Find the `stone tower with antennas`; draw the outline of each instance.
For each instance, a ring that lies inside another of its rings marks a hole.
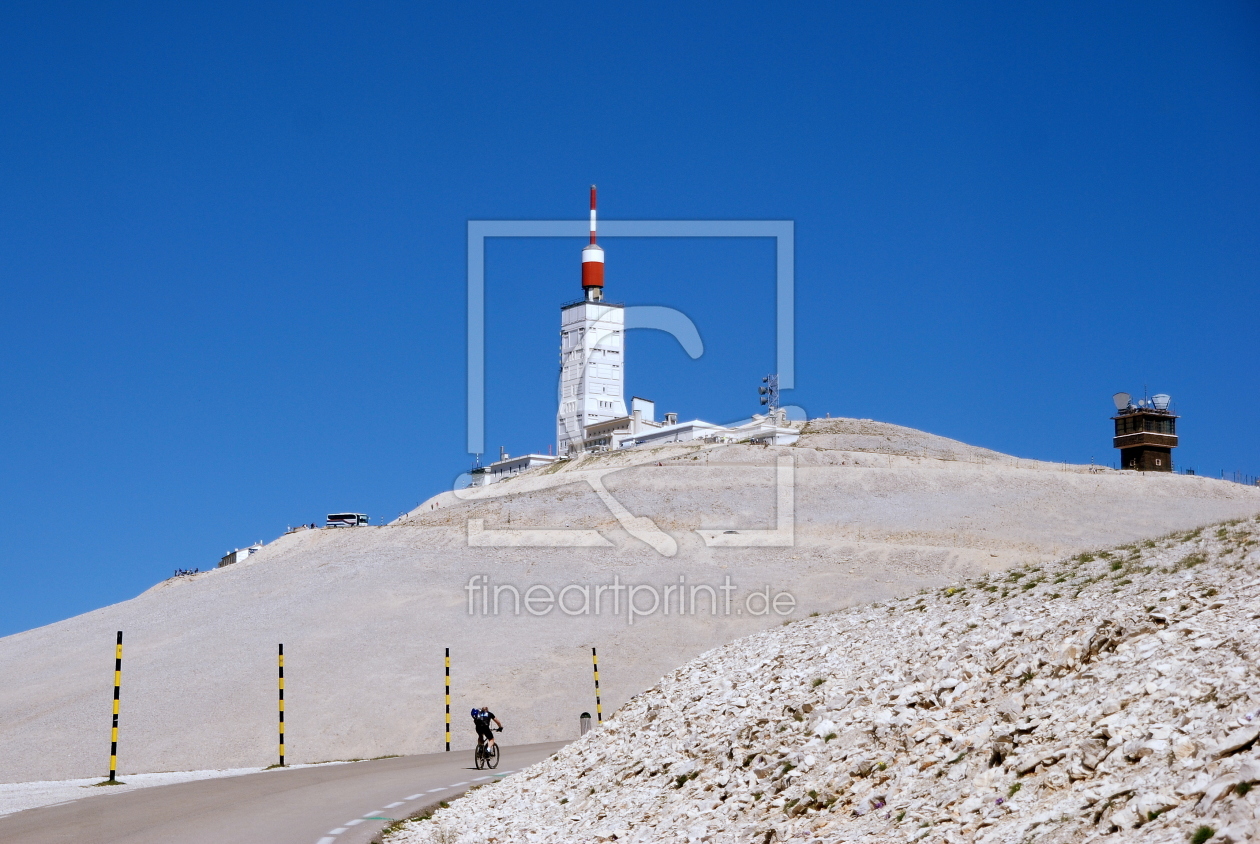
[[[590,192],[590,241],[582,251],[582,298],[561,307],[560,391],[557,418],[557,452],[561,457],[585,450],[587,427],[627,417],[624,395],[624,336],[625,326],[624,305],[604,302],[604,251],[596,242],[596,187],[592,186]]]
[[[1114,448],[1120,449],[1120,469],[1173,472],[1172,449],[1179,445],[1176,430],[1177,415],[1170,409],[1171,397],[1164,393],[1133,402],[1131,394],[1121,392],[1112,396],[1118,414],[1112,418],[1115,424]]]

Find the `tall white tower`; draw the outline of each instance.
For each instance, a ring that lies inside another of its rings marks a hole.
[[[559,402],[557,421],[557,453],[562,456],[584,450],[586,426],[627,416],[624,394],[624,310],[622,305],[603,302],[604,252],[596,242],[596,188],[592,185],[590,196],[590,242],[583,250],[582,277],[583,299],[562,306]]]

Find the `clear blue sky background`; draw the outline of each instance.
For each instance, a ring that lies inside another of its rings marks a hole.
[[[13,4],[0,8],[0,231],[3,530],[0,635],[44,624],[134,595],[180,568],[211,567],[224,552],[343,508],[391,518],[446,486],[465,468],[464,278],[467,219],[580,219],[593,181],[606,218],[794,219],[797,227],[797,390],[784,398],[810,411],[901,423],[1029,458],[1110,462],[1111,393],[1169,391],[1183,415],[1178,463],[1205,473],[1257,471],[1260,158],[1260,13],[1253,3],[664,4],[447,7],[404,3]],[[606,241],[610,299],[683,308],[696,319],[708,348],[697,362],[659,332],[630,335],[629,388],[669,410],[723,422],[755,411],[757,379],[774,367],[771,241]],[[552,441],[559,303],[578,295],[580,240],[493,242],[488,252],[488,447],[538,451]]]

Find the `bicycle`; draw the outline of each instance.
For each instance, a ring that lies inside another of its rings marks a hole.
[[[475,768],[479,770],[485,768],[496,769],[499,761],[499,747],[497,742],[492,746],[488,746],[479,735],[478,744],[474,753],[474,760]],[[497,732],[502,732],[502,727],[494,731]]]

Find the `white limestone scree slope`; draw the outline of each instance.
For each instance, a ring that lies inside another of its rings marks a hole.
[[[391,844],[502,842],[652,844],[668,841],[720,844],[830,844],[888,842],[1008,844],[1182,844],[1191,840],[1239,844],[1260,842],[1260,692],[1255,655],[1260,649],[1260,520],[1252,518],[1001,573],[894,601],[856,607],[765,631],[706,653],[623,706],[603,726],[512,779],[489,786],[386,839]]]
[[[702,652],[783,622],[779,615],[654,614],[627,624],[627,615],[469,615],[466,585],[476,575],[495,585],[638,584],[736,584],[735,601],[766,586],[796,595],[796,617],[957,583],[958,579],[1260,512],[1260,489],[1199,477],[1107,471],[1020,459],[898,426],[859,420],[811,420],[794,445],[759,446],[695,442],[587,453],[480,488],[440,494],[391,525],[303,531],[280,537],[236,565],[162,582],[134,599],[0,640],[0,781],[56,780],[105,775],[108,765],[115,632],[125,631],[119,748],[120,773],[258,767],[276,762],[276,644],[285,644],[286,761],[307,762],[442,750],[444,737],[444,648],[450,647],[455,750],[465,752],[475,741],[466,712],[484,702],[504,720],[508,744],[578,737],[580,713],[595,712],[589,648],[598,646],[604,711],[611,712]],[[794,544],[786,547],[709,547],[699,533],[775,528],[778,466],[786,459],[794,465]],[[607,547],[478,547],[468,544],[474,519],[489,531],[533,527],[599,531]],[[667,557],[623,528],[603,496],[611,496],[644,527],[647,519],[677,543],[677,554]]]

